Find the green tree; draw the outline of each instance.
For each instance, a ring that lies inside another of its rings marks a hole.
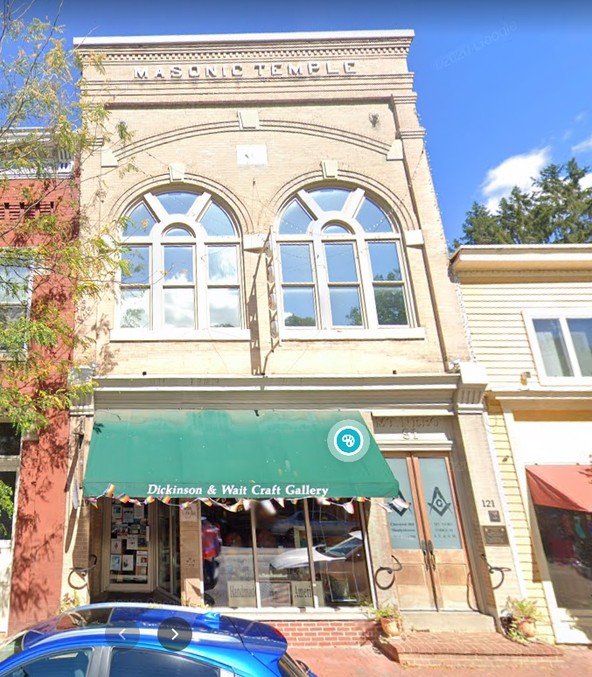
[[[109,143],[114,150],[129,139],[126,128],[120,124],[111,138],[107,132],[108,116],[103,106],[81,104],[79,94],[85,83],[77,78],[79,71],[74,51],[66,51],[57,22],[30,17],[31,2],[19,5],[13,0],[4,0],[0,28],[0,206],[0,257],[0,412],[22,431],[46,426],[49,412],[68,408],[75,399],[92,388],[92,384],[74,376],[80,372],[73,360],[74,348],[86,340],[76,330],[74,310],[77,305],[96,297],[119,263],[120,249],[115,236],[118,224],[110,223],[79,237],[86,224],[85,215],[79,212],[77,175],[81,164],[96,143]]]
[[[301,316],[294,314],[287,316],[285,323],[286,326],[315,326],[316,322],[314,317],[306,316]]]
[[[563,164],[550,164],[542,170],[529,191],[522,191],[516,186],[507,198],[502,199],[495,214],[491,212],[483,205],[475,202],[467,213],[461,238],[453,242],[453,249],[465,244],[568,244],[592,242],[592,187],[582,188],[582,180],[591,169],[587,167],[580,167],[574,158]]]

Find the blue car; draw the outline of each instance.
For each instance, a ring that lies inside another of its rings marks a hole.
[[[213,612],[197,612],[185,607],[128,603],[112,603],[79,607],[37,624],[4,642],[0,647],[0,677],[277,677],[315,677],[305,665],[292,659],[287,652],[287,642],[281,633],[269,625],[226,616]]]

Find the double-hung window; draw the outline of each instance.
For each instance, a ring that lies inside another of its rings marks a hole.
[[[579,316],[566,314],[561,316],[547,317],[533,317],[532,321],[540,365],[544,376],[548,378],[592,378],[592,316]]]
[[[20,353],[26,349],[26,328],[22,326],[22,331],[19,331],[18,326],[19,321],[28,316],[31,298],[31,282],[32,278],[30,260],[15,250],[4,250],[6,263],[0,262],[0,352]]]
[[[169,191],[160,193],[146,193],[130,212],[126,220],[118,318],[119,331],[125,336],[141,338],[149,336],[193,337],[206,330],[233,331],[243,327],[242,310],[240,251],[240,238],[237,228],[228,214],[208,192]]]
[[[320,331],[372,329],[381,332],[389,328],[410,326],[409,300],[400,246],[400,234],[385,212],[359,188],[355,190],[331,187],[299,191],[280,215],[277,238],[281,273],[281,320],[287,336],[296,328]]]

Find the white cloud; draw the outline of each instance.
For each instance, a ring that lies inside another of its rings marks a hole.
[[[583,189],[591,188],[592,186],[592,172],[590,172],[580,179],[580,187]]]
[[[571,149],[573,153],[579,153],[588,151],[592,150],[592,135],[588,137],[588,138],[573,146]]]
[[[583,111],[579,113],[574,118],[577,123],[582,122],[587,116],[587,111]]]
[[[514,186],[518,186],[521,190],[527,190],[531,188],[533,181],[544,167],[549,163],[551,155],[551,147],[547,146],[527,153],[511,156],[495,167],[489,170],[481,187],[482,193],[486,200],[486,206],[491,211],[495,211],[501,198],[508,196]]]

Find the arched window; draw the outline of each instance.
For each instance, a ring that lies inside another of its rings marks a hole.
[[[359,327],[373,329],[409,325],[408,297],[400,250],[400,234],[384,211],[361,189],[319,188],[310,190],[300,190],[280,215],[277,237],[281,271],[283,325],[286,329],[310,327],[321,330]]]
[[[242,327],[239,234],[231,218],[209,193],[188,191],[169,191],[157,193],[147,192],[131,209],[126,220],[119,309],[119,329],[141,334],[148,332],[180,334],[203,329]]]

